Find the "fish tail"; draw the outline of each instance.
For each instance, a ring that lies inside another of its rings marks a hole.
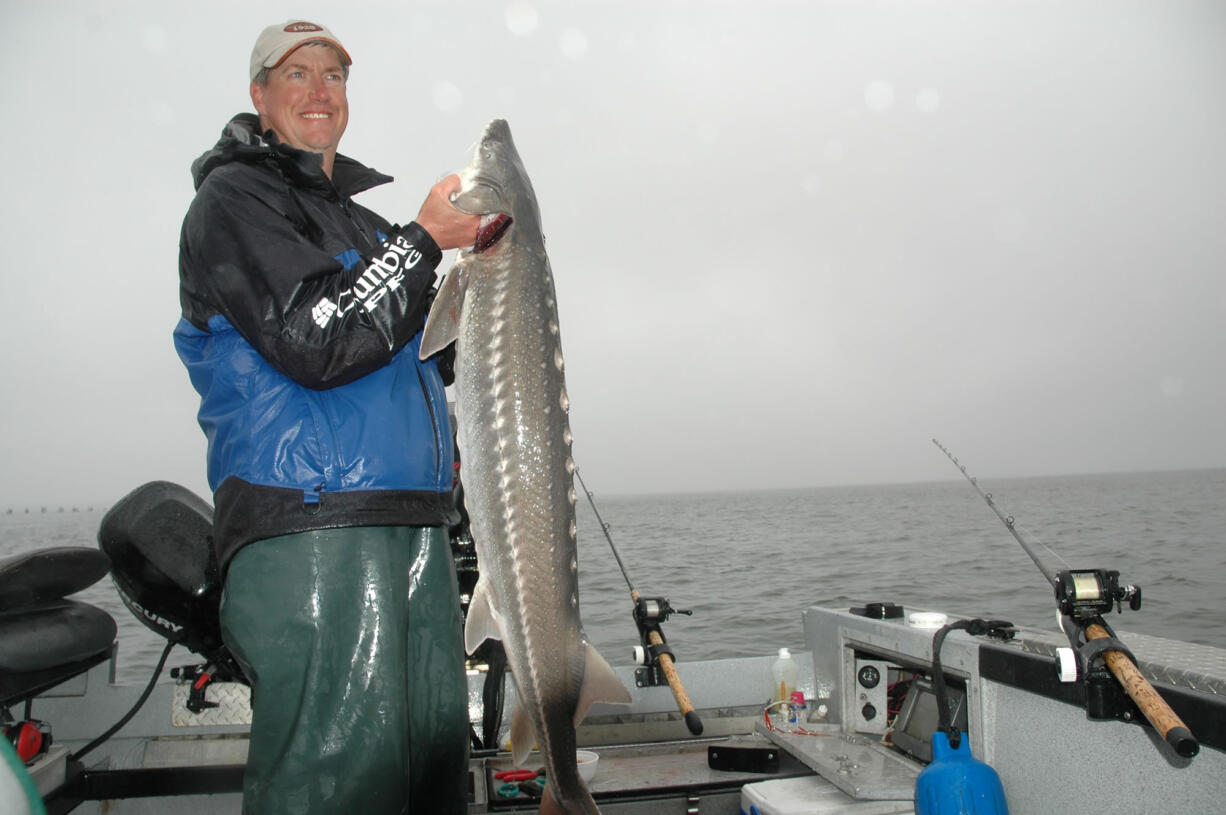
[[[581,786],[576,790],[579,794],[564,804],[558,801],[554,796],[552,788],[547,781],[537,815],[600,815],[600,811],[590,793],[585,787]]]

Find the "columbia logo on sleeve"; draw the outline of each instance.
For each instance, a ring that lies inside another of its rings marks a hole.
[[[318,327],[325,328],[334,317],[343,317],[355,307],[360,307],[368,312],[373,312],[389,291],[394,291],[403,283],[405,272],[413,268],[422,258],[422,253],[401,236],[383,244],[383,255],[373,257],[363,272],[350,288],[338,293],[336,301],[325,295],[312,309],[312,316]]]

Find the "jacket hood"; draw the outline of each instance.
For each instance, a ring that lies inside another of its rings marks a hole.
[[[372,187],[394,180],[388,176],[340,154],[335,157],[332,180],[322,170],[322,155],[281,144],[272,130],[260,132],[259,117],[253,113],[239,113],[226,124],[217,143],[194,161],[191,166],[194,188],[198,190],[210,172],[223,165],[235,162],[266,163],[278,170],[290,184],[330,193],[334,192],[345,199]]]

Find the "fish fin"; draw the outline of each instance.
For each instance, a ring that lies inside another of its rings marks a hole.
[[[426,359],[441,351],[457,339],[465,294],[464,276],[458,263],[445,277],[440,286],[426,319],[419,351],[419,359]]]
[[[511,750],[515,766],[522,766],[536,743],[535,730],[531,718],[521,704],[517,701],[514,706],[510,731]]]
[[[471,598],[464,626],[464,639],[466,652],[472,655],[486,639],[502,640],[501,617],[492,605],[489,582],[483,573],[478,579]]]
[[[607,662],[591,643],[585,643],[586,654],[583,680],[575,713],[574,721],[577,726],[585,716],[592,704],[598,701],[620,704],[629,704],[633,701],[628,690]]]

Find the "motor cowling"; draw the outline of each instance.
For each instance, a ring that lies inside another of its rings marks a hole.
[[[144,626],[204,657],[214,667],[213,676],[221,681],[244,680],[240,669],[222,640],[219,619],[221,576],[213,544],[213,507],[181,485],[157,480],[138,487],[113,506],[102,519],[98,534],[99,546],[112,562],[112,578],[123,603]]]

